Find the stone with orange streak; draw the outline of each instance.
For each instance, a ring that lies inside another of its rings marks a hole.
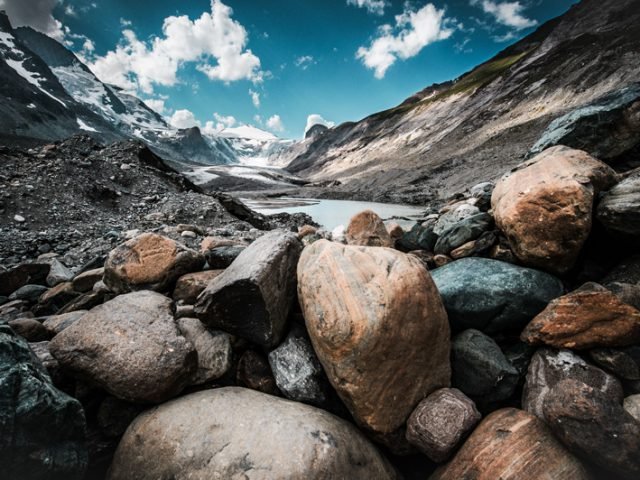
[[[582,151],[561,146],[557,146],[546,150],[504,176],[497,184],[492,195],[492,206],[496,223],[505,234],[513,251],[520,261],[526,265],[543,269],[555,273],[563,273],[572,268],[591,230],[594,198],[602,191],[606,190],[616,183],[617,175],[610,167]]]
[[[450,384],[450,335],[446,312],[439,294],[429,274],[419,259],[392,249],[342,245],[321,239],[305,249],[298,264],[298,294],[313,346],[332,384],[359,424],[377,435],[390,435],[402,427],[417,404],[430,393]]]
[[[200,270],[205,262],[204,256],[200,253],[188,248],[169,238],[153,233],[144,233],[119,246],[110,252],[104,266],[105,270],[103,280],[110,290],[116,293],[123,293],[140,290],[148,290],[163,291],[169,289],[179,277],[185,274]]]
[[[351,245],[389,247],[393,247],[394,242],[381,218],[374,212],[370,210],[366,210],[357,214],[352,217],[346,231],[346,235],[347,243]]]
[[[540,419],[529,413],[513,408],[507,408],[493,412],[481,422],[451,461],[439,469],[431,476],[429,480],[459,480],[463,479],[484,480],[538,480],[542,479],[565,480],[585,480],[589,478],[581,463],[556,439],[550,430]]]
[[[640,311],[630,305],[624,303],[611,291],[595,283],[588,283],[579,289],[554,300],[528,324],[521,335],[521,340],[534,345],[547,345],[558,348],[567,348],[580,350],[598,347],[620,347],[640,343]]]

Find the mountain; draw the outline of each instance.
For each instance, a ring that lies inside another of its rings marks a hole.
[[[241,125],[237,127],[226,128],[219,132],[218,136],[229,140],[233,148],[236,152],[238,161],[242,164],[256,167],[283,166],[277,161],[279,153],[288,150],[295,142],[292,140],[281,139],[271,133],[249,125]]]
[[[10,136],[52,140],[65,138],[78,133],[89,133],[104,141],[138,139],[143,141],[175,167],[182,170],[188,165],[215,165],[235,163],[237,155],[227,138],[204,138],[198,128],[177,129],[169,125],[164,118],[138,98],[115,86],[102,83],[77,56],[55,40],[28,27],[13,29],[6,15],[0,12],[0,79],[3,84],[0,88],[5,100],[0,107],[3,118],[0,122],[0,130]]]
[[[617,135],[632,131],[636,143],[640,137],[636,89],[635,84],[640,78],[640,0],[583,0],[563,15],[543,25],[536,31],[470,72],[453,81],[428,87],[412,96],[394,108],[374,114],[357,122],[348,122],[307,138],[279,156],[278,161],[287,165],[287,170],[311,181],[341,180],[341,190],[365,199],[391,199],[421,202],[433,195],[448,196],[464,189],[470,180],[492,180],[527,157],[531,149],[555,128],[555,137],[566,140],[565,127],[553,126],[554,120],[568,122],[574,127],[576,122],[582,122],[583,135],[593,135],[595,125],[607,111],[618,119]],[[611,135],[612,125],[599,123],[602,139]]]

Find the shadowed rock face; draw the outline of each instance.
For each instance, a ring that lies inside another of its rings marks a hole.
[[[242,388],[223,388],[191,394],[143,413],[131,424],[120,443],[108,476],[109,480],[175,478],[189,478],[195,480],[208,480],[214,478],[282,479],[289,478],[329,479],[342,478],[366,480],[376,479],[387,480],[399,478],[388,463],[363,435],[348,423],[320,409]]]
[[[589,478],[581,465],[559,442],[541,420],[526,412],[511,408],[496,411],[484,419],[471,435],[456,455],[448,464],[436,471],[430,480],[455,480],[466,479],[489,480],[535,480],[546,478],[557,480],[585,480]]]
[[[418,402],[434,390],[448,386],[450,381],[449,328],[442,301],[429,274],[418,259],[387,248],[350,246],[319,240],[304,250],[298,268],[298,293],[312,344],[332,384],[359,424],[377,433],[388,434],[401,427]]]

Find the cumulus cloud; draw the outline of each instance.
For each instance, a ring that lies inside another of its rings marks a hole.
[[[220,129],[233,127],[237,122],[237,121],[234,117],[230,115],[228,116],[224,116],[217,113],[214,113],[213,115]]]
[[[162,36],[152,38],[150,41],[140,41],[132,30],[128,29],[123,30],[123,39],[117,47],[103,56],[95,58],[89,65],[96,75],[106,82],[115,84],[127,90],[139,89],[146,93],[152,93],[154,85],[173,86],[178,82],[178,70],[186,63],[195,63],[197,69],[206,75],[209,79],[230,82],[247,79],[256,82],[262,81],[264,74],[260,69],[260,59],[247,48],[248,36],[247,32],[241,24],[232,18],[232,9],[218,0],[211,0],[211,12],[204,12],[199,18],[192,20],[185,16],[170,16],[163,21]]]
[[[360,59],[367,68],[373,69],[376,78],[383,78],[387,71],[398,59],[405,60],[416,55],[426,46],[437,41],[449,38],[454,33],[454,28],[450,26],[452,22],[445,19],[445,10],[436,8],[433,4],[428,4],[416,11],[407,8],[399,15],[395,16],[395,27],[387,24],[379,28],[379,36],[367,47],[360,47],[356,54],[356,58]]]
[[[146,105],[156,112],[162,115],[166,113],[166,110],[165,99],[151,98],[149,99],[145,99],[144,102]]]
[[[277,132],[283,132],[284,130],[284,126],[282,121],[279,115],[276,114],[267,119],[266,123],[266,127],[271,130]]]
[[[383,15],[385,7],[387,6],[387,2],[384,0],[347,0],[347,4],[350,5],[356,6],[360,8],[366,8],[368,12],[377,15]]]
[[[330,128],[336,124],[332,121],[328,121],[318,114],[311,114],[307,117],[307,121],[304,133],[306,134],[311,127],[318,124],[326,126]]]
[[[169,123],[176,128],[182,129],[187,128],[191,128],[196,126],[200,127],[201,123],[190,110],[186,109],[181,109],[175,111],[171,117],[169,117]]]
[[[314,64],[316,63],[314,57],[310,55],[299,56],[295,61],[295,65],[303,70],[306,70],[309,66]]]
[[[58,0],[0,0],[0,10],[5,10],[13,26],[14,27],[29,26],[61,42],[64,40],[65,34],[62,23],[53,17],[53,9],[58,4]]]
[[[255,107],[255,108],[259,108],[261,104],[260,95],[260,93],[251,89],[249,89],[249,94],[251,98],[252,102]]]
[[[524,6],[519,1],[511,2],[498,2],[490,0],[471,0],[471,5],[480,6],[484,12],[494,17],[497,22],[508,27],[520,30],[535,26],[538,22],[535,20],[527,18],[523,15]]]

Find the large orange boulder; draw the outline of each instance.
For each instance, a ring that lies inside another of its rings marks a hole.
[[[119,246],[111,251],[105,263],[103,280],[110,290],[117,293],[123,293],[140,290],[148,290],[163,291],[169,289],[175,282],[181,276],[201,269],[205,262],[203,255],[178,243],[171,239],[154,233],[144,233]]]
[[[403,425],[417,404],[430,393],[450,384],[450,349],[449,326],[441,298],[428,272],[418,258],[387,248],[347,246],[320,239],[304,250],[298,266],[298,293],[312,344],[332,384],[359,424],[372,432],[383,435],[395,432]]]
[[[496,224],[505,234],[515,255],[526,265],[557,273],[564,273],[573,266],[591,230],[594,199],[600,191],[606,190],[616,183],[617,175],[610,167],[584,152],[560,146],[546,150],[504,176],[497,184],[492,195],[492,204]]]
[[[494,412],[484,419],[450,462],[436,471],[429,480],[459,480],[463,479],[486,480],[536,480],[543,479],[566,480],[585,480],[589,477],[578,460],[564,448],[542,421],[530,413],[512,408],[507,408]]]
[[[585,349],[600,347],[616,347],[632,345],[640,342],[640,311],[630,305],[624,303],[614,293],[595,283],[587,283],[582,288],[551,301],[549,305],[528,324],[521,336],[522,340],[534,345],[547,345],[558,348]]]

